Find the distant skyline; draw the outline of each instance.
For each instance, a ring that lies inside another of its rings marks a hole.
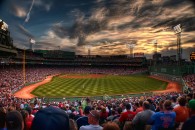
[[[156,39],[158,43],[158,52],[162,54],[162,56],[176,55],[176,35],[174,34],[173,27],[181,23],[182,31],[181,37],[182,49],[182,57],[189,60],[189,56],[192,51],[195,51],[195,6],[191,1],[187,0],[2,0],[0,3],[0,19],[4,20],[8,25],[14,45],[20,48],[28,48],[31,37],[34,41],[35,39],[34,49],[60,49],[66,51],[74,51],[76,54],[87,55],[88,51],[87,46],[90,46],[92,55],[120,55],[129,54],[129,50],[127,46],[131,41],[135,41],[136,45],[133,52],[144,52],[148,59],[154,54],[154,46],[152,41]]]

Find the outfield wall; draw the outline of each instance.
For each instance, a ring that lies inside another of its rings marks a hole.
[[[187,74],[194,74],[195,72],[195,65],[193,64],[192,65],[188,65],[178,66],[176,65],[175,67],[174,65],[170,66],[171,65],[163,66],[153,66],[149,67],[150,72],[154,73],[158,73],[162,74],[171,75],[179,77],[184,75]]]
[[[184,80],[183,80],[182,76],[190,74],[195,74],[195,64],[190,64],[192,65],[175,66],[169,66],[171,65],[163,66],[153,66],[149,67],[150,75],[156,76],[161,78],[164,79],[179,83],[182,87],[183,88],[181,88],[183,92],[187,91],[188,90],[188,86],[186,85]]]

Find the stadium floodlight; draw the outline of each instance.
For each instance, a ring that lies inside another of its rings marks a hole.
[[[88,51],[88,57],[90,57],[91,51],[91,47],[93,46],[89,45],[85,45],[85,47]]]
[[[60,50],[61,50],[61,46],[57,46],[57,49]]]
[[[157,54],[157,50],[158,44],[156,39],[152,41],[152,44],[154,44],[154,53]]]
[[[179,24],[173,28],[176,34],[181,33],[182,32],[181,25]]]
[[[31,38],[30,39],[30,45],[29,49],[32,50],[33,50],[32,46],[33,46],[34,43],[35,45],[35,40]]]
[[[130,41],[130,42],[126,44],[126,46],[129,50],[130,52],[129,56],[133,58],[133,49],[134,49],[136,45],[136,41],[134,40]]]
[[[153,45],[154,43],[154,67],[157,63],[157,59],[158,61],[157,56],[157,51],[158,43],[156,39],[155,38],[152,42]]]
[[[181,25],[179,24],[177,25],[173,28],[175,33],[177,36],[177,57],[178,65],[182,64],[181,63],[181,52],[182,54],[181,45],[181,31],[182,33]]]
[[[35,44],[35,40],[34,39],[30,39],[30,43]]]

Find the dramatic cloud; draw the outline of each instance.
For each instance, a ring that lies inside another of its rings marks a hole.
[[[25,17],[27,13],[26,14],[26,10],[22,7],[20,7],[16,5],[12,5],[11,8],[12,13],[16,16],[21,18]]]

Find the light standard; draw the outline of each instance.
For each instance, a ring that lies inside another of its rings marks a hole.
[[[181,65],[181,52],[182,54],[181,47],[181,31],[182,33],[181,25],[179,24],[173,28],[175,33],[177,36],[177,55],[178,65]]]
[[[158,44],[156,39],[151,42],[154,44],[154,54],[157,54],[158,51],[157,50]]]
[[[34,43],[35,45],[35,40],[31,38],[30,41],[30,45],[29,49],[32,50],[32,47]]]
[[[134,49],[136,45],[136,41],[131,41],[131,42],[126,44],[126,45],[129,50],[129,54],[130,52],[129,57],[133,58],[133,49]]]
[[[157,63],[157,58],[158,58],[157,54],[157,50],[158,44],[156,39],[151,42],[154,44],[154,57],[153,55],[154,61],[154,67]]]
[[[85,47],[88,51],[88,56],[89,58],[91,54],[91,50],[90,50],[92,46],[90,45],[86,45]]]

